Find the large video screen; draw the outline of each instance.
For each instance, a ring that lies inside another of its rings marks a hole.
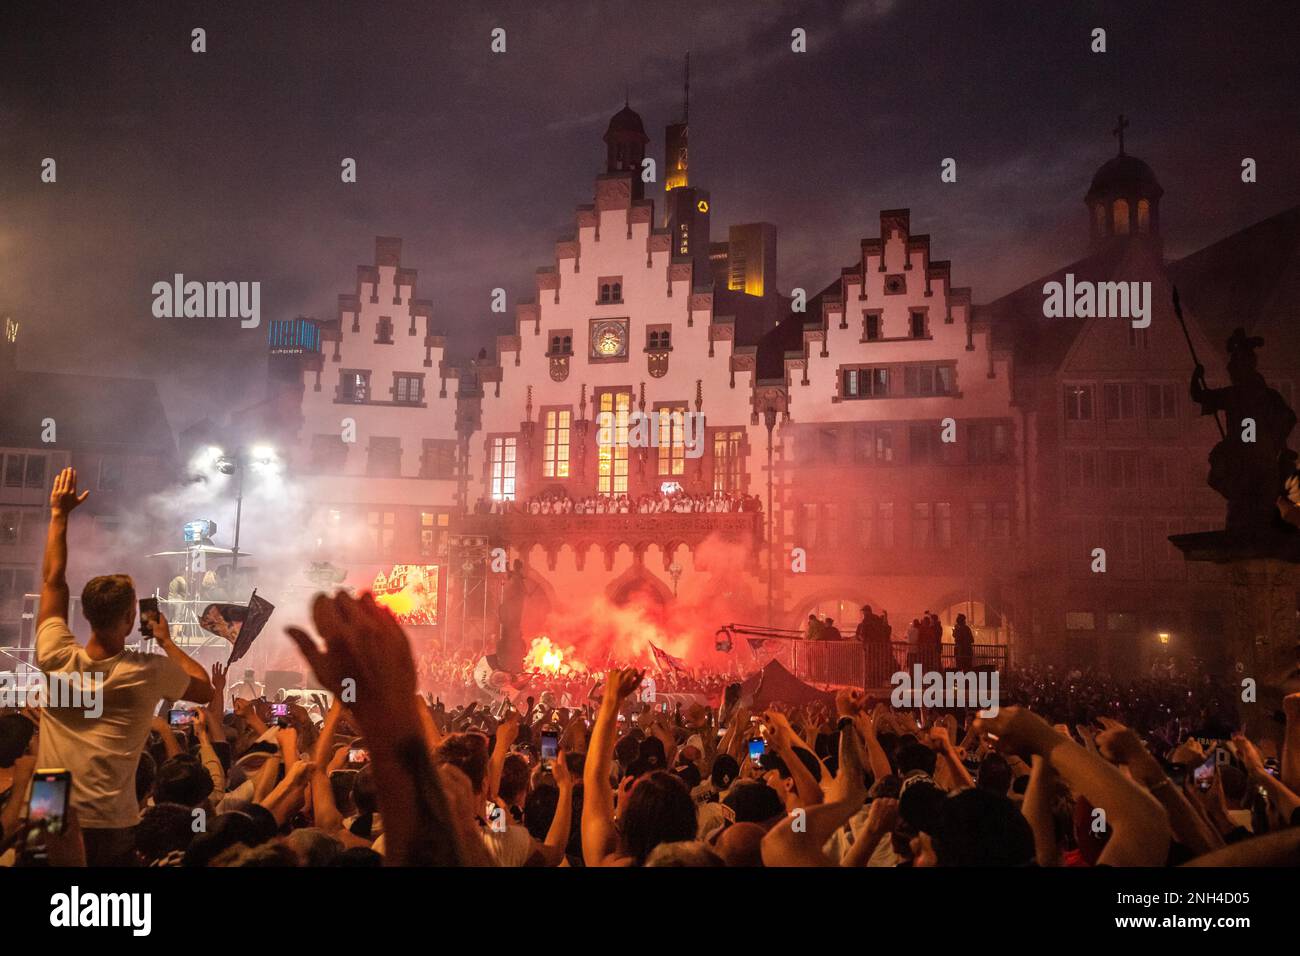
[[[419,565],[399,564],[394,566],[386,573],[381,570],[375,577],[372,588],[377,602],[390,609],[402,625],[438,625],[438,587],[439,567],[435,565]]]

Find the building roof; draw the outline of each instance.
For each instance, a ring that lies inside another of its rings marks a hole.
[[[6,412],[0,419],[0,444],[16,447],[42,447],[43,419],[54,419],[57,441],[51,448],[77,450],[89,447],[148,455],[169,456],[175,452],[175,442],[154,380],[46,372],[18,371],[7,374],[0,388],[0,404]]]
[[[1163,189],[1159,184],[1153,171],[1147,163],[1137,157],[1121,153],[1103,164],[1094,176],[1086,197],[1087,201],[1091,201],[1094,196],[1131,193],[1135,192],[1144,193],[1158,197],[1163,194]]]
[[[975,306],[973,318],[987,322],[992,330],[992,348],[1014,351],[1016,361],[1055,369],[1063,362],[1077,336],[1091,320],[1086,318],[1044,318],[1043,313],[1043,286],[1049,282],[1063,282],[1067,273],[1073,274],[1076,281],[1102,282],[1115,279],[1127,256],[1130,244],[1116,243],[1086,257],[1054,270],[985,305]]]
[[[785,375],[785,357],[788,352],[802,352],[804,345],[803,333],[806,323],[816,326],[821,322],[823,300],[827,297],[835,298],[841,295],[841,279],[836,279],[814,297],[808,300],[805,311],[801,313],[790,311],[791,300],[784,300],[781,317],[778,323],[758,339],[755,375],[755,379],[783,379]]]
[[[636,134],[648,140],[645,131],[643,121],[637,112],[626,105],[611,118],[606,133],[606,138],[613,134],[620,133],[631,133]]]
[[[1300,296],[1300,206],[1296,206],[1230,235],[1197,252],[1169,264],[1167,270],[1182,299],[1217,345],[1225,342],[1232,330],[1239,326],[1253,334],[1280,333],[1284,324],[1289,338],[1295,335],[1293,325]]]

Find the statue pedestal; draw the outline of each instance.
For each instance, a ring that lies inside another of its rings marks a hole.
[[[1212,531],[1171,536],[1169,540],[1190,561],[1212,562],[1226,567],[1231,587],[1232,607],[1225,609],[1225,645],[1236,672],[1235,683],[1253,677],[1257,690],[1257,704],[1242,703],[1242,713],[1258,731],[1281,706],[1281,697],[1297,688],[1298,612],[1300,608],[1300,535],[1265,527],[1248,532]]]

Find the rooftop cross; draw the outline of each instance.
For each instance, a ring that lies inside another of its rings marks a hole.
[[[1117,126],[1112,130],[1112,134],[1118,138],[1119,155],[1124,155],[1124,131],[1130,124],[1123,114],[1119,114]]]

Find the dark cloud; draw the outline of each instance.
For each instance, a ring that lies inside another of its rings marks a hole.
[[[1167,191],[1161,214],[1170,255],[1183,253],[1297,202],[1296,19],[1288,4],[1150,4],[932,3],[889,0],[825,3],[422,3],[6,3],[0,17],[0,306],[22,320],[26,366],[158,375],[175,425],[259,392],[264,330],[242,331],[236,322],[152,319],[150,286],[179,272],[197,279],[261,280],[263,321],[302,313],[329,316],[381,233],[405,238],[404,262],[420,271],[418,294],[432,299],[457,355],[465,355],[509,324],[486,308],[493,286],[529,296],[535,267],[549,262],[552,241],[572,229],[573,205],[587,201],[602,158],[601,132],[627,90],[662,153],[662,125],[678,118],[682,53],[692,50],[692,173],[713,194],[715,227],[763,218],[781,227],[781,286],[819,289],[854,257],[860,237],[876,233],[879,209],[909,205],[915,228],[932,232],[935,255],[954,261],[954,279],[985,301],[1079,253],[1085,230],[1082,200],[1091,171],[1115,150],[1109,131],[1119,111],[1130,116],[1129,150],[1151,162]],[[1243,155],[1259,160],[1260,183],[1245,187],[1237,175]],[[44,156],[58,159],[58,185],[38,182]],[[356,157],[360,183],[339,182],[339,161]],[[939,161],[958,159],[958,184],[940,184]],[[1089,53],[1089,31],[1107,29],[1109,53]],[[507,29],[508,53],[490,54],[489,31]],[[794,27],[808,30],[808,54],[788,51]],[[190,53],[189,32],[207,29],[208,53]]]

